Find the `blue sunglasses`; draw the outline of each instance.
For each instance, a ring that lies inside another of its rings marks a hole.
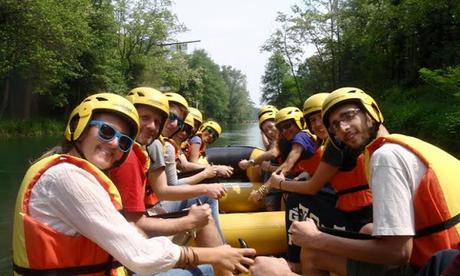
[[[184,121],[178,117],[175,113],[171,112],[170,111],[168,119],[172,122],[174,121],[178,121],[177,122],[179,129],[183,129],[184,125]]]
[[[104,121],[96,120],[91,120],[89,123],[90,126],[97,126],[98,128],[98,137],[101,141],[108,142],[112,140],[116,137],[118,140],[118,148],[123,152],[129,152],[134,143],[133,139],[132,139],[128,136],[116,130],[111,126],[105,122]]]

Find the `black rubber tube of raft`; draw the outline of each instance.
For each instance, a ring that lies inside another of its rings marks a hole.
[[[228,146],[226,147],[215,147],[206,149],[206,158],[210,164],[223,165],[227,165],[233,167],[234,171],[233,176],[227,180],[232,181],[239,180],[244,182],[249,180],[247,176],[245,171],[240,169],[238,165],[239,161],[245,159],[250,159],[251,153],[257,148],[249,146]]]

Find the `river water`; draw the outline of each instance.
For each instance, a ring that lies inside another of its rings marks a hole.
[[[20,138],[4,140],[0,140],[0,178],[1,179],[0,192],[0,275],[12,275],[11,269],[12,257],[11,245],[12,229],[12,221],[15,202],[18,188],[21,181],[30,162],[39,156],[45,151],[60,142],[61,137],[41,137],[37,138]],[[255,146],[262,147],[258,124],[246,124],[225,128],[220,138],[211,146],[244,145]]]

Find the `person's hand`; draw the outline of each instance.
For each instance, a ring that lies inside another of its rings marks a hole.
[[[263,162],[259,164],[261,165],[259,165],[261,169],[265,171],[269,171],[269,169],[271,166],[270,161],[263,161]]]
[[[217,174],[217,168],[216,168],[213,166],[206,166],[204,170],[205,178],[214,178]]]
[[[286,260],[282,258],[269,257],[263,256],[257,256],[254,262],[254,265],[250,267],[250,271],[252,276],[263,276],[267,275],[280,276],[284,276],[293,274],[289,267],[289,266]]]
[[[237,271],[242,272],[248,272],[248,269],[243,265],[248,265],[250,266],[254,264],[254,260],[252,258],[255,256],[256,252],[253,248],[233,248],[228,245],[224,245],[216,248],[215,261],[211,264],[218,266],[223,269],[233,272]]]
[[[252,192],[251,190],[250,196],[249,194],[248,200],[253,202],[256,203],[261,201],[263,197],[261,193],[257,190],[253,190]]]
[[[285,177],[283,173],[278,174],[274,173],[273,173],[267,182],[269,183],[270,187],[278,189],[280,188],[280,182],[285,180]]]
[[[207,204],[199,205],[193,204],[195,205],[192,205],[186,218],[189,222],[189,225],[188,230],[204,227],[206,225],[211,221],[212,221],[212,215],[210,206]]]
[[[205,194],[209,197],[215,199],[219,199],[227,194],[227,191],[223,184],[204,184],[202,185],[206,185],[206,192]]]
[[[310,176],[308,172],[303,172],[301,173],[292,180],[299,181],[304,181],[310,179]]]
[[[232,176],[234,170],[233,167],[224,165],[219,165],[215,166],[217,170],[217,176],[223,177],[227,178]]]
[[[250,162],[248,160],[245,159],[241,160],[238,164],[238,166],[241,168],[239,169],[245,170],[249,168],[250,166]]]
[[[315,223],[312,218],[307,218],[306,221],[295,221],[291,224],[290,231],[292,235],[292,239],[293,243],[299,246],[304,247],[314,247],[320,237],[321,233],[318,229]]]

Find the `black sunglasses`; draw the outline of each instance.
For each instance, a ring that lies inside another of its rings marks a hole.
[[[281,132],[285,130],[290,128],[292,126],[292,122],[290,121],[285,121],[287,122],[283,122],[276,125],[276,128]]]
[[[211,135],[212,138],[211,143],[215,141],[218,137],[219,136],[218,134],[214,129],[210,127],[206,127],[205,130],[207,132]]]
[[[174,121],[178,121],[177,122],[179,129],[182,129],[184,126],[184,121],[178,117],[175,113],[171,112],[170,111],[168,119],[172,122]]]
[[[91,120],[89,123],[90,126],[96,126],[98,129],[98,137],[101,141],[108,142],[116,138],[118,139],[118,148],[123,152],[129,152],[135,141],[128,136],[118,131],[111,126],[107,123],[103,121],[97,120]]]

